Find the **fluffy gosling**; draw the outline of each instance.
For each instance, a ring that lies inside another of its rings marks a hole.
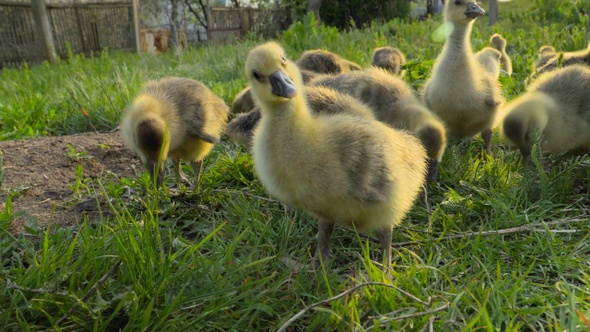
[[[191,190],[197,190],[203,158],[209,153],[213,146],[219,139],[228,118],[229,110],[226,104],[204,85],[196,80],[185,78],[170,77],[147,83],[125,112],[120,125],[121,136],[125,144],[139,156],[153,179],[160,185],[163,179],[163,162],[170,157],[173,161],[176,176],[178,181],[189,182],[180,165],[180,160],[190,161],[195,175]]]
[[[334,53],[324,50],[310,50],[303,53],[300,58],[296,62],[297,66],[302,70],[306,70],[322,74],[336,74],[356,70],[360,70],[361,68],[358,64],[344,59]]]
[[[394,47],[387,46],[383,47],[377,48],[373,51],[371,66],[382,68],[387,70],[394,75],[403,76],[402,67],[406,62],[406,59],[403,53],[398,49]]]
[[[427,107],[440,117],[446,125],[448,137],[471,137],[481,132],[487,153],[491,152],[492,131],[498,106],[503,103],[500,85],[496,77],[483,67],[476,59],[473,53],[469,39],[475,19],[486,12],[473,1],[463,0],[446,1],[444,9],[445,21],[451,23],[454,27],[447,39],[442,51],[434,65],[429,79],[425,84],[423,91],[423,97]]]
[[[496,49],[491,47],[486,47],[481,50],[475,54],[477,61],[490,73],[497,78],[500,76],[501,70],[501,63],[502,53]]]
[[[528,88],[526,93],[507,104],[506,109],[507,115],[503,122],[503,131],[505,136],[520,149],[523,157],[529,158],[536,131],[541,134],[540,146],[543,151],[550,153],[562,153],[570,151],[583,151],[587,152],[590,147],[590,68],[582,65],[574,65],[543,74]]]
[[[528,82],[532,82],[539,75],[543,73],[567,66],[579,64],[581,65],[590,66],[590,42],[586,49],[572,52],[555,52],[554,48],[552,53],[550,48],[545,49],[545,55],[541,54],[535,72],[528,78]],[[542,62],[542,66],[538,65]]]
[[[426,166],[424,149],[415,137],[400,131],[396,131],[379,122],[348,115],[313,115],[307,104],[300,73],[295,65],[286,59],[283,49],[276,43],[270,42],[250,50],[244,71],[257,104],[262,108],[262,118],[254,133],[253,152],[254,168],[268,193],[285,203],[299,207],[318,218],[319,224],[319,238],[316,265],[329,260],[329,240],[335,224],[352,227],[362,232],[374,230],[383,248],[386,267],[390,267],[392,227],[399,224],[412,206],[423,184]]]
[[[428,182],[434,182],[437,176],[439,163],[442,159],[446,144],[446,131],[442,121],[422,104],[414,94],[410,86],[401,79],[392,75],[384,69],[374,67],[368,69],[335,75],[323,75],[311,81],[310,85],[324,86],[329,87],[350,95],[368,105],[375,114],[376,118],[394,128],[407,130],[419,138],[426,149],[429,160],[428,174],[427,178]]]
[[[506,72],[508,76],[512,76],[513,69],[511,59],[506,51],[506,41],[500,34],[496,33],[491,36],[490,42],[492,47],[501,52],[501,56],[500,60],[503,68]]]

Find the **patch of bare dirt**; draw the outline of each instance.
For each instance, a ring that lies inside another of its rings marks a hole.
[[[90,220],[99,218],[99,203],[103,212],[108,210],[101,198],[98,205],[96,197],[89,196],[85,190],[74,193],[72,189],[75,185],[77,164],[82,166],[83,178],[95,179],[99,178],[105,181],[118,181],[118,178],[135,176],[135,170],[142,170],[141,162],[123,144],[118,132],[109,133],[88,133],[64,136],[0,142],[0,151],[3,155],[2,169],[4,174],[0,188],[0,210],[5,211],[6,196],[14,192],[13,205],[13,213],[23,213],[14,220],[11,230],[18,232],[24,231],[25,221],[29,218],[36,218],[41,227],[51,222],[63,226],[73,225],[82,220],[85,214]]]

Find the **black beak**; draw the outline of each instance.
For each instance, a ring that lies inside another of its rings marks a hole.
[[[427,183],[429,183],[436,182],[438,173],[438,167],[439,163],[437,160],[433,159],[429,159],[428,161],[427,172],[427,179],[426,177]]]
[[[282,97],[290,99],[297,95],[297,89],[292,80],[288,77],[284,71],[279,70],[269,75],[270,84],[272,88],[272,94]]]
[[[148,160],[145,166],[150,175],[150,176],[153,182],[155,178],[157,187],[161,187],[163,181],[164,173],[162,167],[158,167],[158,162],[156,161]]]
[[[485,10],[478,6],[475,2],[472,2],[467,4],[467,9],[464,14],[469,18],[474,19],[480,16],[486,15],[485,14]]]
[[[524,160],[526,161],[530,159],[532,151],[532,148],[523,146],[524,147],[520,147],[520,151]]]

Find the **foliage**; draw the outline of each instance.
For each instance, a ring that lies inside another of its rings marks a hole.
[[[411,0],[384,1],[376,0],[324,0],[320,9],[320,14],[322,21],[331,26],[335,26],[340,29],[344,29],[358,27],[362,27],[377,19],[383,21],[388,21],[397,17],[409,17]]]
[[[21,193],[9,192],[0,212],[0,325],[3,331],[57,330],[62,331],[108,331],[275,330],[307,305],[324,300],[364,281],[387,282],[430,304],[432,310],[448,304],[448,310],[398,320],[390,317],[416,314],[429,309],[402,293],[386,287],[366,287],[307,313],[291,325],[292,330],[426,330],[431,321],[435,330],[572,331],[589,329],[590,307],[590,258],[588,213],[590,205],[590,156],[547,156],[534,149],[532,162],[525,165],[497,134],[491,155],[483,154],[481,139],[452,140],[443,159],[439,182],[427,187],[427,200],[420,198],[403,224],[394,233],[394,266],[389,276],[372,262],[381,255],[378,246],[353,231],[337,228],[332,241],[334,262],[324,270],[297,272],[286,263],[299,258],[303,264],[313,255],[317,225],[313,217],[269,199],[254,174],[251,157],[240,147],[223,140],[205,160],[200,192],[173,195],[166,189],[155,192],[147,175],[113,182],[86,178],[81,170],[70,186],[107,198],[109,206],[99,222],[80,221],[72,227],[59,227],[46,220],[27,219],[24,232],[16,234],[10,231],[13,221],[24,218],[11,205]],[[262,40],[250,40],[233,45],[208,46],[160,56],[108,53],[88,58],[77,56],[53,66],[3,70],[0,74],[0,139],[8,139],[116,128],[122,110],[147,80],[172,75],[198,78],[228,103],[245,85],[243,66],[248,50]],[[404,79],[418,91],[444,43],[433,34],[440,24],[440,16],[425,22],[408,22],[397,19],[343,32],[327,26],[317,26],[311,16],[293,26],[278,39],[293,59],[309,48],[325,48],[367,67],[374,47],[394,44],[409,58]],[[485,20],[477,21],[471,38],[474,50],[486,46],[493,31],[504,34],[514,66],[514,77],[500,77],[508,100],[524,92],[524,81],[536,59],[539,46],[549,43],[564,51],[587,47],[583,18],[574,13],[581,7],[565,5],[557,12],[536,14],[533,3],[519,4],[520,0],[500,3],[500,23],[490,28]],[[83,151],[64,151],[72,158],[84,158]],[[494,231],[520,227],[521,231],[500,235]],[[552,19],[563,14],[569,29]],[[562,220],[579,220],[566,224],[549,224]],[[531,223],[540,226],[522,231]]]

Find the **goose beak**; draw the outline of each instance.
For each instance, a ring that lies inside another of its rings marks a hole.
[[[519,148],[519,149],[522,155],[524,160],[529,160],[531,156],[532,150],[530,147],[523,146]]]
[[[427,174],[427,183],[431,183],[436,182],[438,173],[438,167],[439,163],[437,160],[433,159],[429,159],[428,161]]]
[[[284,71],[278,70],[270,75],[269,79],[272,90],[272,94],[278,96],[290,99],[297,95],[297,89],[292,80],[288,77]]]
[[[164,174],[162,167],[158,167],[158,161],[148,160],[146,163],[145,167],[148,171],[153,182],[155,178],[156,180],[157,187],[161,187],[161,186],[163,182]]]
[[[467,18],[474,19],[480,16],[486,15],[485,14],[485,10],[478,6],[475,2],[472,2],[467,4],[467,9],[464,14]]]

